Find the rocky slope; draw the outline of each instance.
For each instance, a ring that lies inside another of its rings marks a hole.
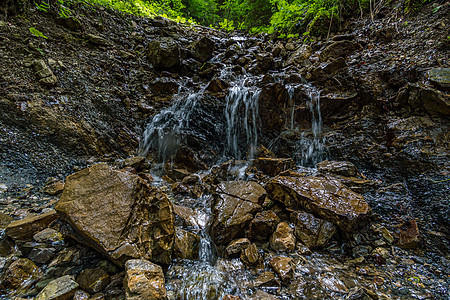
[[[7,228],[0,243],[1,290],[6,294],[39,299],[122,299],[221,299],[252,298],[311,299],[334,298],[357,299],[444,298],[448,291],[448,238],[449,232],[448,173],[449,127],[448,4],[432,3],[414,18],[406,17],[393,10],[380,10],[373,20],[356,20],[344,25],[340,33],[327,40],[307,42],[277,40],[271,36],[250,37],[180,24],[164,19],[144,19],[86,6],[75,7],[76,18],[60,18],[56,14],[39,11],[0,20],[1,81],[0,98],[0,167],[1,228]],[[46,38],[34,35],[30,27],[39,30]],[[227,158],[243,159],[258,157],[250,163]],[[152,289],[139,288],[150,284]]]

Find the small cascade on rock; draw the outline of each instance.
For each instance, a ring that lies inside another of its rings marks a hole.
[[[201,92],[191,94],[185,98],[181,97],[175,100],[173,105],[161,111],[153,117],[152,121],[146,126],[140,145],[139,154],[142,156],[146,156],[149,150],[152,149],[157,150],[158,154],[161,159],[166,160],[176,152],[180,144],[183,134],[187,130],[189,129],[190,116],[197,104],[198,98]]]
[[[295,91],[295,86],[291,85],[287,85],[286,88],[288,92],[289,98],[289,109],[290,117],[289,121],[290,121],[288,129],[292,130],[294,129],[294,123],[295,105],[294,97]]]
[[[227,125],[227,143],[225,153],[226,156],[230,156],[236,159],[252,158],[255,155],[258,141],[259,122],[258,103],[258,99],[261,91],[255,87],[249,87],[245,85],[246,79],[238,81],[238,83],[230,88],[226,100],[225,114]]]
[[[299,141],[297,145],[297,152],[296,156],[299,157],[299,163],[303,166],[313,166],[324,159],[325,151],[325,139],[322,134],[322,120],[320,108],[320,91],[317,90],[309,86],[307,90],[306,90],[310,100],[307,103],[311,116],[311,133],[302,133]]]

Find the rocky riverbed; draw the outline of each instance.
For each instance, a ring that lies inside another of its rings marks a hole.
[[[428,3],[417,17],[406,17],[397,10],[380,10],[373,19],[356,19],[343,24],[340,33],[327,39],[316,39],[306,42],[279,39],[273,35],[253,36],[176,23],[162,18],[146,19],[81,5],[73,8],[75,17],[61,18],[51,12],[33,11],[26,15],[5,17],[0,20],[0,272],[0,294],[2,299],[448,299],[450,266],[449,259],[449,103],[448,27],[449,3]],[[45,37],[33,35],[29,28],[37,28]]]

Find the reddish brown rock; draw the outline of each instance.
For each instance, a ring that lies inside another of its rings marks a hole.
[[[278,275],[282,281],[283,283],[287,283],[293,279],[294,273],[294,267],[293,259],[289,257],[278,256],[272,258],[269,263],[270,265]]]
[[[253,163],[256,168],[266,174],[270,176],[275,176],[282,172],[292,168],[296,165],[295,164],[292,158],[269,158],[263,157],[265,158],[259,158],[255,159]]]
[[[264,211],[256,214],[255,218],[251,222],[248,230],[247,237],[251,240],[263,241],[267,241],[270,236],[271,236],[280,220],[276,213],[270,210]]]
[[[30,260],[25,258],[19,258],[9,265],[7,269],[3,271],[0,282],[0,290],[10,290],[14,294],[19,294],[24,291],[35,283],[42,274],[41,270]]]
[[[146,260],[136,259],[125,262],[125,271],[126,273],[124,281],[124,286],[127,300],[144,300],[148,299],[159,300],[166,300],[167,298],[163,271],[161,267]]]
[[[174,234],[173,213],[172,206],[167,196],[158,189],[150,186],[137,175],[124,171],[117,171],[105,164],[98,164],[67,177],[64,191],[56,207],[59,215],[73,227],[80,235],[86,244],[105,254],[115,263],[122,265],[130,258],[145,258],[157,262],[167,264],[171,262]]]
[[[420,244],[420,235],[419,230],[417,224],[415,220],[411,220],[403,223],[395,228],[398,229],[394,233],[394,234],[398,239],[397,245],[402,248],[406,249],[410,249],[418,247]]]
[[[46,228],[47,228],[50,223],[57,219],[58,216],[55,210],[50,211],[36,216],[30,216],[20,220],[12,222],[6,227],[5,231],[6,235],[10,237],[15,240],[31,240],[34,234],[41,231]]]
[[[254,280],[253,285],[256,287],[276,287],[280,286],[280,282],[279,280],[274,273],[270,271],[267,271],[262,273]]]
[[[248,247],[251,243],[249,239],[245,238],[241,238],[241,239],[234,240],[227,246],[225,250],[227,255],[230,257],[239,257],[240,253]]]
[[[356,166],[352,163],[347,161],[330,161],[326,160],[317,164],[317,168],[319,172],[326,174],[330,173],[333,174],[345,176],[349,177],[353,177],[356,176],[357,172]]]
[[[369,206],[362,196],[348,189],[339,181],[333,178],[311,177],[295,177],[279,176],[270,181],[266,187],[270,198],[283,204],[289,209],[298,210],[303,209],[332,223],[347,232],[353,230],[356,226],[370,215],[371,210]]]
[[[176,258],[183,259],[192,259],[190,260],[198,259],[199,254],[200,238],[197,234],[192,233],[177,227],[175,227],[174,255]]]
[[[279,223],[275,231],[272,235],[270,239],[270,244],[271,248],[275,251],[292,251],[295,249],[296,239],[293,233],[293,229],[286,222],[283,222]]]
[[[315,217],[311,214],[305,212],[299,211],[291,214],[291,222],[293,222],[295,226],[294,232],[295,236],[299,239],[309,248],[322,247],[326,244],[336,231],[336,227],[332,223]]]
[[[245,231],[256,213],[262,210],[261,204],[262,204],[267,193],[262,186],[254,182],[234,181],[221,183],[217,188],[217,198],[213,209],[214,217],[211,229],[211,236],[216,244],[225,244],[236,238],[243,237]]]
[[[264,267],[263,259],[261,255],[258,250],[257,246],[255,244],[251,244],[251,245],[241,252],[241,254],[240,258],[246,267],[250,268],[255,269],[260,269]]]

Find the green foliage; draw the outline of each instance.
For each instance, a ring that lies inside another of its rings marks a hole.
[[[34,36],[39,37],[46,39],[48,39],[48,37],[46,36],[41,32],[35,28],[34,27],[30,27],[29,30]]]
[[[73,16],[73,6],[80,3],[103,6],[129,14],[148,17],[162,16],[183,23],[194,23],[217,28],[227,31],[244,30],[253,34],[265,33],[273,34],[279,38],[292,38],[316,36],[326,36],[331,32],[336,31],[339,27],[341,20],[350,17],[361,16],[371,10],[375,0],[36,0],[36,9],[46,12],[52,9],[57,11],[60,17],[67,18]],[[416,11],[422,7],[424,3],[431,0],[403,0],[404,12]],[[383,5],[389,5],[393,0],[386,0]],[[437,7],[433,12],[437,11],[441,7]]]

